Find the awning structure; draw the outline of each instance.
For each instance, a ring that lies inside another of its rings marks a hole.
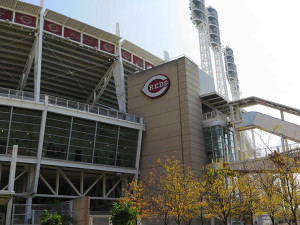
[[[205,113],[211,111],[211,109],[222,112],[224,114],[230,115],[230,105],[228,101],[218,93],[216,92],[212,92],[204,95],[202,95],[200,96],[202,104],[203,104],[203,113]]]
[[[234,107],[241,108],[248,107],[256,105],[261,105],[276,109],[285,112],[296,115],[296,116],[300,116],[300,110],[295,108],[291,107],[281,104],[277,103],[264,99],[253,96],[252,97],[244,98],[236,101],[230,102],[228,103]]]
[[[141,57],[147,61],[154,64],[156,66],[161,64],[164,63],[164,60],[163,60],[147,51],[141,48],[127,40],[123,40],[121,44],[122,48],[123,48]]]
[[[10,9],[15,10],[21,11],[29,14],[37,16],[40,12],[42,8],[39,6],[23,2],[15,0],[0,0],[0,5],[6,7]]]
[[[100,38],[104,40],[114,44],[118,43],[121,39],[121,37],[115,35],[97,28],[87,24],[81,22],[69,17],[63,15],[48,9],[47,8],[44,14],[45,19],[47,20],[47,19],[62,25],[70,27],[82,32],[86,33],[95,37]]]

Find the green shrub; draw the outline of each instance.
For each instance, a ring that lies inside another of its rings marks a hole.
[[[120,204],[115,202],[113,204],[113,208],[110,212],[112,216],[111,220],[113,225],[131,225],[135,224],[132,222],[137,219],[137,211],[131,208],[131,205],[128,203],[124,204]]]
[[[51,213],[50,213],[45,209],[44,208],[43,213],[40,223],[41,221],[41,225],[62,225],[61,218],[62,220],[61,214],[60,216],[57,212]]]

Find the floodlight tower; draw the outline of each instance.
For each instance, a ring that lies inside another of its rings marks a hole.
[[[225,75],[224,62],[222,56],[222,52],[220,36],[219,25],[218,20],[218,16],[217,11],[212,7],[210,6],[206,8],[206,9],[208,21],[210,40],[210,44],[214,53],[215,62],[216,78],[218,92],[227,99],[228,99],[228,94]]]
[[[237,70],[234,60],[233,50],[230,47],[226,46],[224,50],[223,49],[225,62],[226,73],[227,79],[230,85],[231,92],[233,101],[241,99],[240,98],[239,84]]]
[[[209,75],[213,77],[213,71],[212,67],[210,51],[209,44],[209,39],[208,26],[205,7],[205,0],[190,0],[191,20],[198,30],[199,36],[200,55],[201,63],[201,69]]]

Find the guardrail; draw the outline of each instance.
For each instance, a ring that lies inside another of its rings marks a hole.
[[[216,118],[219,119],[220,119],[226,122],[227,122],[227,116],[219,111],[213,111],[211,112],[203,113],[202,117],[204,122],[204,120],[214,119]]]
[[[144,120],[140,117],[122,112],[117,110],[113,109],[106,108],[83,103],[70,100],[52,96],[47,96],[49,97],[48,104],[56,106],[63,107],[80,111],[109,117],[128,121],[136,123],[144,124]],[[35,93],[22,91],[3,88],[0,88],[0,98],[2,97],[7,98],[40,103],[44,103],[45,99],[45,95],[41,94],[35,97]]]

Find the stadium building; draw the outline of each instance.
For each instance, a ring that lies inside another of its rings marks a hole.
[[[299,116],[300,110],[254,97],[232,101],[215,90],[214,79],[207,71],[199,69],[193,61],[185,56],[171,61],[161,59],[119,36],[115,35],[47,9],[42,14],[42,7],[15,0],[0,0],[0,175],[0,225],[4,223],[9,197],[13,196],[11,203],[11,224],[34,224],[41,210],[59,204],[67,210],[81,216],[76,218],[78,224],[88,224],[87,218],[94,213],[107,210],[111,204],[122,196],[122,189],[127,181],[137,180],[140,174],[141,178],[156,166],[156,160],[165,156],[173,156],[195,170],[200,170],[203,164],[220,160],[233,161],[246,157],[256,157],[254,148],[243,131],[257,127],[279,135],[283,139],[282,149],[290,148],[284,140],[300,141],[300,130],[299,125],[294,124],[259,113],[244,113],[241,118],[238,112],[245,106],[260,104],[270,107]],[[17,145],[17,152],[15,178],[12,184],[10,178],[15,145]],[[224,60],[234,68],[233,53],[229,47]],[[234,70],[229,69],[227,73],[232,82]],[[274,125],[281,126],[282,130],[274,130]]]

